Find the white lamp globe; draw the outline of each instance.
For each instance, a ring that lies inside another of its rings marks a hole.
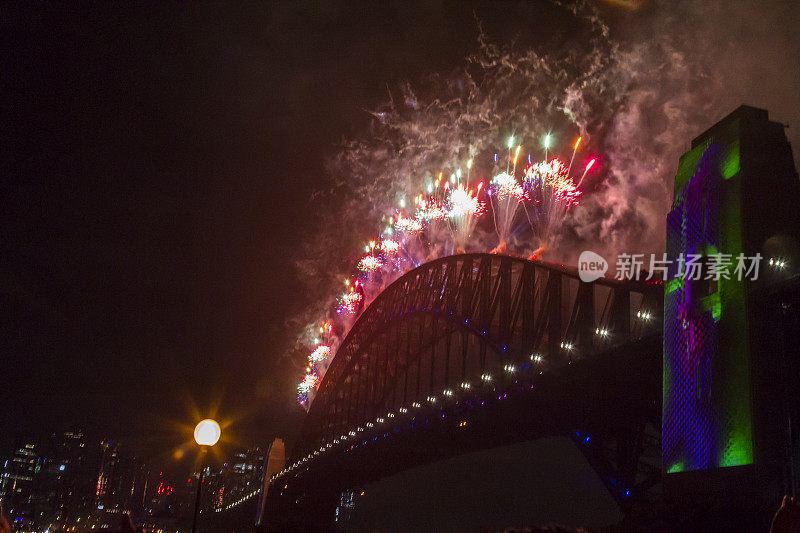
[[[211,419],[205,419],[198,423],[194,431],[194,436],[195,440],[199,445],[212,446],[217,443],[221,434],[221,430],[219,424],[215,421]]]

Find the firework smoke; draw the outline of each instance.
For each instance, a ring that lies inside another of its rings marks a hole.
[[[646,253],[663,251],[664,218],[671,200],[671,185],[678,159],[692,137],[743,102],[770,108],[779,116],[792,116],[800,102],[782,73],[797,76],[797,66],[763,65],[779,61],[775,50],[800,49],[796,43],[788,47],[771,30],[783,20],[797,20],[797,6],[767,1],[757,7],[737,7],[713,0],[676,3],[664,0],[640,9],[620,40],[612,40],[610,30],[587,1],[568,7],[581,29],[578,42],[564,44],[557,52],[543,53],[528,49],[502,48],[480,35],[476,51],[459,72],[434,76],[414,89],[409,83],[391,91],[387,103],[372,112],[372,131],[366,137],[348,142],[330,165],[333,194],[340,209],[323,216],[325,230],[307,244],[301,271],[312,280],[366,279],[366,271],[332,269],[321,257],[349,255],[350,265],[358,263],[358,251],[346,242],[348,235],[377,240],[368,280],[359,291],[351,287],[336,304],[331,293],[323,294],[312,312],[326,320],[339,309],[335,338],[328,341],[333,353],[358,312],[386,283],[428,259],[457,251],[506,249],[567,263],[587,247],[611,258],[619,252]],[[484,206],[468,216],[458,207],[468,201],[461,191],[473,191],[472,197]],[[398,210],[398,200],[414,199]],[[305,334],[303,344],[314,348]],[[313,397],[313,386],[304,389]],[[731,52],[747,49],[746,55]]]

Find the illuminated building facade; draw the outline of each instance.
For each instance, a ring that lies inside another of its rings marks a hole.
[[[144,493],[146,482],[146,472],[133,456],[117,443],[109,441],[102,441],[101,446],[99,468],[96,480],[94,504],[95,515],[101,523],[108,516],[113,516],[115,521],[117,515],[122,512],[129,513],[141,511],[144,499]]]
[[[78,427],[69,430],[52,433],[49,438],[42,463],[38,490],[43,516],[47,523],[59,524],[63,527],[78,524],[81,517],[85,518],[92,501],[91,493],[94,470],[90,461],[86,438],[83,430]]]
[[[742,106],[693,141],[691,149],[681,157],[675,181],[673,206],[667,217],[667,254],[671,264],[665,291],[663,354],[662,466],[667,474],[738,466],[757,475],[761,481],[783,479],[784,488],[794,474],[787,475],[796,452],[796,435],[782,433],[788,414],[774,415],[780,406],[793,401],[779,384],[793,374],[798,354],[776,350],[768,332],[772,315],[767,300],[777,291],[791,299],[789,284],[796,271],[800,197],[800,185],[783,125],[769,120],[766,110]],[[692,254],[701,257],[700,264],[729,262],[717,281],[705,268],[699,276],[680,264]],[[741,275],[736,270],[740,254],[746,260]],[[791,334],[786,328],[780,335]]]
[[[209,469],[206,479],[211,497],[208,507],[210,509],[221,509],[243,498],[249,497],[261,487],[267,454],[261,448],[253,447],[234,454],[228,462],[224,463],[220,469]]]
[[[28,439],[17,439],[12,456],[3,463],[2,492],[3,509],[17,526],[22,526],[32,523],[35,518],[35,496],[36,482],[41,469],[40,444],[34,440]]]

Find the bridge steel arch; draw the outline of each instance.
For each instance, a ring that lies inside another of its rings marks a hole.
[[[512,256],[473,253],[450,256],[421,265],[389,285],[362,313],[338,349],[311,406],[286,469],[269,480],[267,496],[268,522],[278,530],[291,526],[330,525],[341,493],[411,467],[477,450],[548,436],[569,436],[623,509],[661,479],[659,458],[662,286],[654,282],[600,279],[590,283],[581,282],[575,270]]]
[[[659,329],[663,294],[660,286],[641,281],[619,281],[602,278],[589,284],[580,281],[575,270],[512,256],[476,253],[449,256],[426,263],[402,276],[383,291],[360,316],[338,350],[311,405],[293,453],[293,459],[303,457],[391,412],[429,403],[460,388],[471,387],[533,362],[547,369],[557,368],[595,353],[639,339]]]

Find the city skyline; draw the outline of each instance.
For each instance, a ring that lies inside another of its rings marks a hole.
[[[53,432],[39,438],[16,438],[13,450],[7,454],[0,454],[0,499],[3,503],[3,510],[17,529],[62,527],[67,528],[117,527],[121,514],[129,514],[139,524],[149,528],[188,527],[197,486],[199,466],[196,461],[185,462],[178,469],[174,464],[161,465],[143,460],[122,443],[109,440],[92,441],[79,427]],[[202,466],[205,470],[204,492],[201,507],[208,514],[221,510],[260,489],[266,458],[265,448],[252,447],[229,451],[229,457],[214,453],[210,462]]]

